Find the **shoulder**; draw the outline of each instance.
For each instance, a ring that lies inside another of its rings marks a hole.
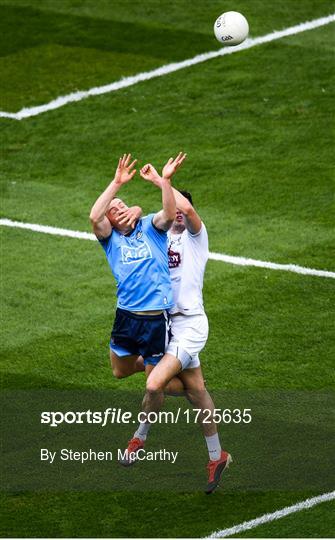
[[[198,241],[200,242],[206,239],[208,240],[208,236],[206,227],[204,223],[202,221],[201,223],[201,227],[199,231],[195,234],[193,234],[189,231],[188,230],[184,231],[191,240]]]
[[[101,238],[97,238],[100,244],[106,253],[107,253],[110,251],[113,241],[113,239],[115,239],[116,232],[113,228],[111,234],[107,237]]]
[[[141,217],[142,226],[143,230],[150,233],[151,231],[154,235],[158,235],[165,238],[167,234],[167,232],[160,229],[154,225],[153,220],[156,214],[155,213],[151,213],[146,216],[142,218]]]
[[[142,228],[148,228],[151,226],[152,222],[152,220],[155,214],[153,213],[148,214],[148,215],[141,217],[138,223],[138,224],[142,226]]]
[[[203,254],[204,257],[208,257],[209,249],[209,245],[207,231],[205,226],[202,222],[200,231],[196,234],[192,234],[188,231],[183,231],[186,232],[185,240],[184,240],[192,251],[195,250],[199,254]]]

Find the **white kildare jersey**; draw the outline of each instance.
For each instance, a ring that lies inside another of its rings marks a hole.
[[[204,273],[209,254],[208,245],[208,237],[205,225],[202,222],[200,233],[193,235],[186,229],[180,234],[173,234],[168,231],[168,245],[169,267],[172,284],[174,303],[174,307],[169,310],[172,315],[176,313],[181,313],[185,315],[194,315],[204,313],[203,298],[202,294]]]

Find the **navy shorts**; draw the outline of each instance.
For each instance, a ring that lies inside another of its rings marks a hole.
[[[157,315],[138,315],[122,309],[117,308],[115,320],[111,334],[110,347],[115,354],[120,357],[132,355],[141,355],[144,359],[144,365],[149,364],[156,365],[163,356],[168,342],[168,324],[167,315],[164,313]]]

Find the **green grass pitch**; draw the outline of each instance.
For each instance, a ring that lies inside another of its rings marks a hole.
[[[93,97],[19,122],[1,118],[1,218],[84,231],[89,231],[88,213],[95,199],[112,177],[119,154],[130,151],[143,164],[149,160],[161,167],[167,158],[183,149],[189,158],[175,180],[176,187],[191,190],[196,206],[208,229],[211,251],[326,270],[334,270],[334,128],[332,108],[334,81],[334,23],[326,26],[204,63],[109,94]],[[105,84],[219,48],[211,29],[217,15],[227,10],[241,11],[248,19],[252,38],[330,14],[335,6],[331,0],[233,0],[229,3],[216,0],[98,0],[0,0],[0,110],[14,113],[23,107],[43,104],[61,95]],[[141,391],[145,381],[142,375],[119,381],[113,379],[108,362],[108,338],[115,307],[115,287],[101,249],[94,242],[51,236],[1,226],[2,270],[2,360],[1,367],[2,387],[11,391],[44,389]],[[209,262],[205,276],[204,299],[210,323],[210,337],[201,359],[208,388],[217,391],[305,391],[313,395],[334,390],[334,283],[331,279]],[[2,492],[1,536],[34,537],[200,537],[319,494],[311,488],[270,490],[239,489],[225,492],[224,486],[211,497],[188,489],[186,477],[184,492],[169,493],[154,487],[143,492],[115,490],[111,492],[39,491]],[[330,537],[335,530],[334,503],[326,503],[242,534],[247,537]],[[128,205],[141,204],[145,213],[160,208],[160,194],[137,178],[123,190]],[[238,461],[228,474],[238,479],[239,471]],[[224,444],[228,444],[223,426],[220,432]],[[306,449],[306,465],[314,462]],[[312,413],[307,423],[315,427]],[[277,444],[286,446],[285,435]]]

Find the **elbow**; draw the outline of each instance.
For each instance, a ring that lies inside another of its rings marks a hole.
[[[181,209],[179,209],[182,213],[184,216],[189,217],[191,216],[194,211],[194,210],[193,206],[189,203],[182,206],[184,207]]]
[[[166,230],[170,229],[175,219],[176,215],[177,214],[173,213],[169,212],[169,213],[164,215],[164,230]]]
[[[95,225],[99,222],[99,216],[93,211],[91,211],[89,217],[90,221],[93,227]]]
[[[89,216],[90,221],[93,226],[95,222],[96,224],[96,219],[93,213],[91,212]]]

